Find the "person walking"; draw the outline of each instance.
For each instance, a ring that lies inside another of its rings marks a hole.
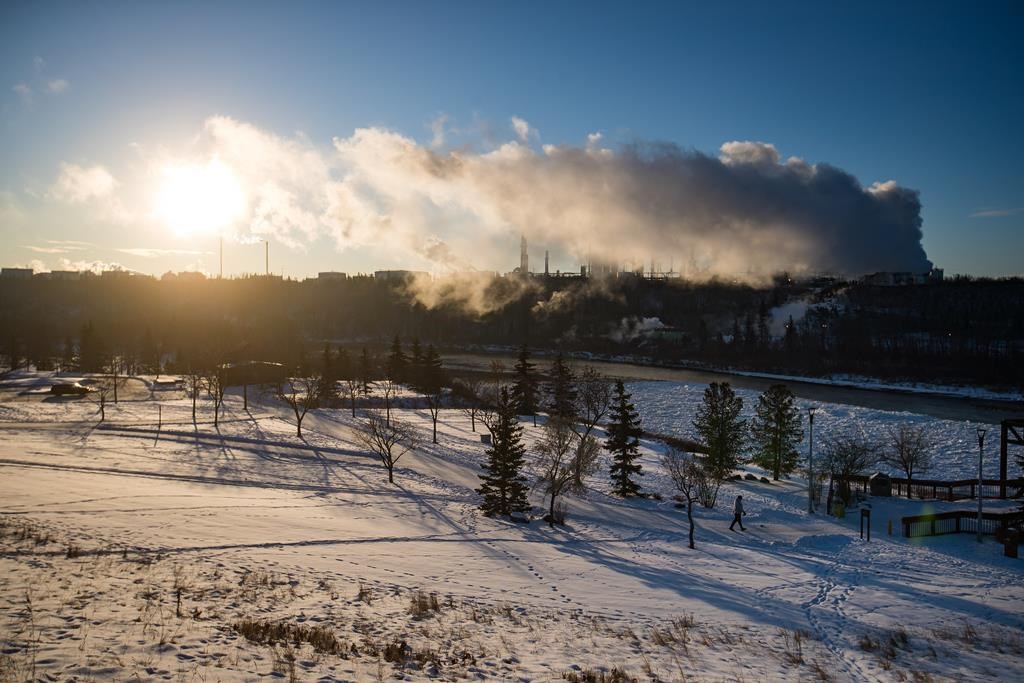
[[[742,495],[738,495],[734,505],[734,518],[730,526],[730,530],[734,530],[734,526],[738,523],[741,531],[745,531],[745,527],[743,525],[742,518],[745,514],[743,504]]]

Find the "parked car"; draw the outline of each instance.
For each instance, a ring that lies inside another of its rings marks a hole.
[[[61,383],[52,385],[50,390],[53,395],[84,395],[90,392],[89,388],[84,386],[77,382],[71,383]]]

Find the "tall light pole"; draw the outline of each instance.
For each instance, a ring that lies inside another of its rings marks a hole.
[[[814,423],[815,407],[810,407],[807,409],[809,422],[809,444],[808,467],[808,514],[814,514],[813,491],[814,474],[813,471],[813,427]]]
[[[983,471],[982,462],[984,439],[987,429],[979,426],[976,431],[977,431],[979,450],[978,473],[978,489],[977,493],[978,497],[977,537],[977,542],[982,543],[982,524],[983,514],[982,493]]]

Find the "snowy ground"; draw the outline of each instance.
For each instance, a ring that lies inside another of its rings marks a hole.
[[[355,444],[348,410],[311,412],[297,438],[290,410],[272,402],[229,396],[226,417],[215,430],[208,405],[201,401],[199,430],[192,429],[190,401],[136,379],[98,427],[90,399],[57,399],[22,392],[46,383],[22,378],[0,396],[0,680],[129,680],[253,680],[270,674],[300,680],[457,679],[580,680],[616,669],[638,680],[1021,680],[1024,676],[1023,564],[1001,556],[1001,546],[965,535],[908,541],[885,535],[887,522],[930,506],[912,501],[874,501],[874,540],[860,541],[854,515],[843,521],[808,515],[802,482],[736,482],[723,488],[718,510],[698,510],[697,550],[686,548],[685,513],[674,508],[654,443],[644,443],[644,487],[664,498],[622,501],[607,495],[606,476],[596,475],[587,499],[570,499],[568,527],[551,530],[539,521],[523,526],[478,515],[475,489],[483,448],[461,411],[444,412],[437,446],[430,443],[426,410],[397,410],[425,436],[423,445],[400,462],[391,486],[382,467]],[[701,388],[656,382],[633,384],[648,428],[685,433]],[[747,533],[729,532],[728,506],[739,491],[747,501]],[[821,418],[854,420],[872,412],[829,405]],[[267,636],[270,626],[291,630],[285,638]],[[540,430],[526,426],[531,441]]]
[[[983,466],[985,478],[999,478],[999,425],[938,419],[929,416],[905,412],[894,412],[849,405],[798,400],[797,404],[804,415],[805,438],[799,451],[806,455],[808,437],[806,409],[813,406],[816,410],[814,429],[815,449],[818,453],[829,437],[841,435],[863,435],[883,448],[887,441],[889,429],[903,423],[924,425],[933,445],[934,465],[929,471],[914,475],[920,478],[931,478],[948,480],[977,478],[978,462],[977,426],[988,428]],[[643,418],[645,429],[655,433],[695,438],[691,423],[702,400],[706,384],[660,381],[631,382],[628,387]],[[743,417],[748,420],[753,416],[760,392],[744,389],[735,389],[737,395],[743,399]],[[1012,478],[1022,476],[1016,462],[1011,458],[1008,475]],[[906,475],[880,463],[876,469],[898,476]]]

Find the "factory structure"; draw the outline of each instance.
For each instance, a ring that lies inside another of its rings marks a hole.
[[[550,279],[613,279],[628,278],[648,280],[670,280],[699,276],[704,272],[697,264],[692,254],[681,270],[677,270],[675,259],[669,258],[667,266],[653,257],[647,262],[633,260],[618,262],[588,255],[576,271],[551,270],[550,251],[544,250],[543,270],[539,272],[531,271],[528,239],[524,234],[520,237],[518,266],[503,275],[507,277]],[[398,285],[417,279],[443,279],[448,276],[500,277],[498,272],[481,270],[441,274],[412,270],[379,270],[372,273],[349,274],[337,271],[323,271],[318,273],[316,280],[323,283],[340,282],[353,278],[369,278],[387,284]],[[0,280],[76,280],[97,277],[110,278],[140,275],[126,270],[105,272],[97,274],[87,271],[58,270],[37,273],[30,267],[3,267],[0,271]],[[864,275],[858,279],[863,284],[888,287],[915,285],[928,285],[943,282],[944,274],[942,268],[934,268],[924,273],[902,272],[878,272]],[[166,273],[162,279],[207,278],[201,273]],[[282,275],[271,275],[269,269],[269,248],[266,255],[265,275],[249,275],[245,276],[282,279]],[[827,272],[806,277],[832,280],[843,279]],[[754,274],[737,274],[737,279],[744,279]]]

